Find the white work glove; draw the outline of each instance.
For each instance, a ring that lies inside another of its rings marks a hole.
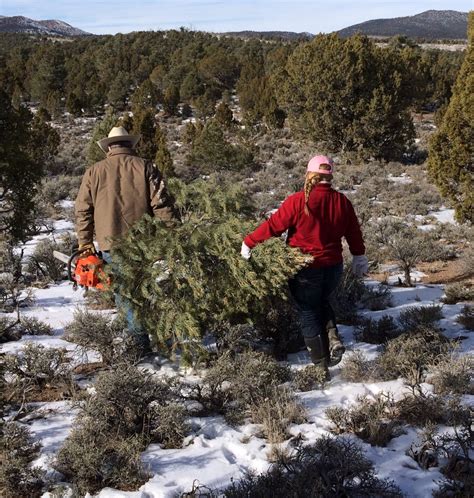
[[[361,277],[368,272],[368,261],[366,256],[364,255],[354,255],[352,261],[352,271],[355,276],[360,277]]]
[[[251,256],[252,249],[248,247],[245,243],[246,242],[242,242],[241,253],[241,255],[244,259],[249,260]]]

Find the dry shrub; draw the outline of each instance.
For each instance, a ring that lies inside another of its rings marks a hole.
[[[350,325],[358,322],[357,304],[366,291],[362,279],[356,277],[352,272],[350,263],[347,264],[344,264],[344,271],[340,282],[334,294],[333,305],[338,322]]]
[[[393,317],[384,314],[378,321],[371,318],[363,319],[357,326],[354,335],[357,341],[373,344],[383,344],[392,339],[399,336],[402,333]]]
[[[275,394],[274,387],[290,379],[290,372],[288,367],[281,366],[271,357],[262,353],[251,351],[247,351],[237,355],[225,354],[218,358],[214,366],[207,371],[201,383],[189,386],[189,397],[197,401],[203,405],[205,413],[220,413],[231,418],[233,423],[237,423],[243,420],[250,406],[256,406],[264,399]]]
[[[453,427],[449,430],[441,433],[435,424],[428,424],[423,431],[418,440],[411,446],[407,452],[423,469],[439,465],[439,461],[443,463],[441,471],[444,475],[439,488],[432,495],[437,498],[452,497],[466,498],[474,495],[474,461],[471,456],[472,452],[473,429],[472,424],[472,412],[467,408],[461,405],[459,397],[452,397],[447,403],[449,417],[448,424]]]
[[[8,392],[7,398],[11,401],[19,403],[37,401],[51,401],[71,398],[75,391],[75,387],[66,349],[47,348],[33,343],[27,343],[19,355],[6,355],[4,359],[5,367],[5,373],[12,377],[5,388]]]
[[[77,242],[70,234],[64,236],[58,241],[47,239],[40,240],[36,246],[32,255],[27,258],[28,262],[26,268],[27,273],[32,276],[38,281],[58,281],[64,279],[65,275],[65,264],[53,257],[53,251],[58,251],[68,255],[71,254],[73,247]]]
[[[398,487],[391,481],[377,478],[373,464],[365,457],[362,449],[354,441],[341,437],[322,437],[313,444],[306,446],[298,446],[293,456],[287,457],[273,465],[268,472],[256,476],[249,474],[223,491],[223,496],[227,498],[283,498],[294,497],[317,498],[323,497],[332,498],[345,496],[375,498],[399,498],[403,496]]]
[[[297,401],[293,393],[287,388],[279,388],[274,385],[274,392],[270,392],[268,396],[257,404],[254,404],[250,409],[252,421],[258,424],[262,424],[262,429],[265,437],[271,444],[282,442],[288,439],[289,435],[287,430],[290,424],[295,423],[303,423],[306,419],[304,407]]]
[[[377,371],[376,362],[368,359],[361,351],[356,351],[345,355],[341,371],[341,379],[351,382],[365,382],[375,380],[378,378],[379,374]]]
[[[432,305],[428,306],[416,306],[410,307],[402,311],[399,316],[399,322],[404,331],[412,332],[427,327],[433,327],[439,320],[443,318],[442,307],[438,305]]]
[[[289,301],[272,297],[270,305],[266,312],[254,317],[252,324],[231,324],[227,322],[222,322],[213,327],[212,332],[216,339],[217,350],[220,354],[235,353],[240,353],[246,350],[267,351],[278,359],[286,359],[287,352],[298,352],[304,345],[298,324],[298,320],[294,308]]]
[[[425,377],[428,367],[436,365],[445,358],[451,348],[446,338],[436,330],[425,329],[412,334],[404,334],[394,339],[387,344],[385,350],[377,359],[377,364],[382,376],[385,380],[389,380],[404,377],[407,383],[413,390],[418,389]]]
[[[53,331],[52,327],[48,324],[34,317],[21,317],[18,327],[22,335],[32,335],[36,336],[43,335],[53,335]]]
[[[133,366],[122,366],[118,369],[99,373],[95,385],[95,393],[87,399],[82,408],[83,416],[102,424],[107,432],[119,436],[145,435],[152,442],[162,442],[158,439],[160,426],[160,416],[167,413],[157,408],[166,406],[174,401],[174,395],[167,382],[155,380],[151,374],[140,370]],[[174,438],[170,434],[170,439]],[[150,432],[153,427],[153,433]]]
[[[17,327],[18,321],[5,316],[0,316],[0,343],[4,343],[6,342],[19,340],[21,338],[21,334]]]
[[[397,402],[398,414],[399,419],[404,422],[415,426],[423,426],[429,423],[444,423],[447,419],[447,408],[445,399],[439,396],[427,395],[409,395],[411,394],[405,396]]]
[[[86,296],[85,301],[86,305],[88,309],[97,310],[112,310],[116,308],[115,298],[114,294],[112,290],[101,290],[89,289]]]
[[[100,354],[103,362],[107,365],[113,365],[124,362],[133,362],[138,359],[139,355],[135,344],[130,335],[126,330],[126,325],[120,318],[112,319],[104,314],[91,312],[80,309],[74,312],[74,320],[65,327],[64,339],[77,344],[85,350],[95,350]]]
[[[5,342],[19,340],[24,335],[52,335],[53,331],[52,326],[33,317],[21,317],[19,321],[6,317],[0,316],[0,343]]]
[[[60,175],[54,177],[46,178],[43,182],[40,190],[38,194],[38,198],[47,205],[54,207],[60,200],[72,199],[76,197],[81,181],[81,177]]]
[[[383,310],[391,306],[392,302],[392,298],[391,291],[388,285],[380,284],[376,286],[365,286],[365,290],[359,301],[362,306],[372,311],[376,311]]]
[[[411,444],[410,448],[406,452],[406,454],[416,461],[423,470],[427,470],[430,468],[439,466],[439,460],[438,455],[432,443],[433,435],[436,430],[436,424],[429,423],[424,427],[422,432],[417,441]]]
[[[309,365],[299,370],[294,373],[292,382],[296,389],[300,391],[308,391],[316,389],[323,389],[328,379],[326,370],[322,367],[318,365]]]
[[[45,472],[38,467],[31,467],[31,463],[38,455],[40,448],[40,444],[32,439],[28,428],[13,422],[8,422],[1,427],[0,436],[0,495],[5,498],[35,498],[41,496],[44,485]]]
[[[54,463],[54,468],[63,474],[65,479],[72,483],[74,496],[83,496],[87,493],[98,493],[104,486],[129,491],[136,490],[149,479],[150,475],[146,472],[141,461],[141,453],[145,446],[141,436],[117,437],[110,434],[104,429],[102,432],[96,421],[84,420],[73,430],[58,454]]]
[[[401,434],[401,423],[397,417],[397,409],[396,404],[391,395],[386,393],[380,393],[372,398],[365,396],[359,396],[357,399],[357,404],[349,408],[336,407],[332,407],[326,410],[326,414],[329,419],[334,425],[332,430],[335,434],[352,433],[372,445],[379,446],[386,446],[390,440]]]
[[[193,483],[192,487],[190,491],[184,492],[179,495],[179,498],[218,498],[223,496],[219,492],[215,492],[210,488],[204,485],[200,484],[197,478]]]
[[[95,384],[95,391],[83,403],[74,429],[59,452],[54,467],[72,482],[76,493],[83,495],[87,492],[94,493],[107,486],[127,490],[135,490],[149,478],[142,465],[140,454],[152,442],[159,443],[168,448],[181,446],[183,438],[188,430],[184,415],[184,410],[175,404],[177,399],[168,382],[156,380],[152,374],[129,365],[123,365],[118,369],[100,373]]]
[[[468,301],[474,300],[474,286],[466,282],[459,282],[445,286],[445,295],[442,301],[448,304],[455,304],[459,302]]]
[[[462,308],[461,312],[457,318],[456,321],[466,329],[470,331],[474,331],[474,307],[472,306],[467,305]]]
[[[434,366],[434,372],[430,380],[434,387],[434,391],[439,394],[473,394],[473,388],[472,384],[474,361],[473,357],[469,355],[465,356],[455,355],[451,355]]]
[[[181,447],[183,440],[186,436],[189,430],[189,426],[186,421],[187,413],[182,405],[175,403],[171,403],[167,405],[152,404],[150,408],[150,436],[151,440],[160,442],[162,448],[177,448]]]

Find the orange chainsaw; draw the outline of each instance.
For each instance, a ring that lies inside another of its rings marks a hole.
[[[67,265],[67,271],[68,279],[73,282],[73,289],[76,290],[79,286],[86,289],[86,291],[90,288],[95,288],[101,290],[105,290],[109,289],[111,284],[110,277],[105,273],[104,268],[106,263],[102,257],[101,252],[91,253],[89,248],[81,250],[75,250],[70,257],[58,251],[53,252],[54,257]],[[87,251],[87,255],[82,254]]]

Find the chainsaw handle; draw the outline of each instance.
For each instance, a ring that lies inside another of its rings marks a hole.
[[[87,248],[85,249],[79,249],[73,252],[68,261],[67,266],[67,275],[69,280],[73,282],[76,282],[72,275],[72,266],[74,259],[84,252],[89,250],[91,249]]]

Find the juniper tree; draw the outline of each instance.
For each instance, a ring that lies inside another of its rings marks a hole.
[[[0,90],[0,234],[8,236],[15,240],[25,240],[33,232],[36,205],[34,199],[44,172],[45,162],[49,161],[56,151],[58,144],[58,135],[49,125],[39,119],[35,119],[29,110],[21,106],[17,110],[12,106],[10,96]]]
[[[432,139],[429,152],[428,171],[443,195],[452,202],[456,210],[456,218],[460,221],[474,222],[474,94],[472,90],[474,86],[474,15],[472,11],[469,15],[469,46],[453,89],[453,94],[442,120],[439,130]]]
[[[198,133],[193,141],[191,154],[188,156],[187,160],[190,165],[198,169],[199,173],[204,174],[210,174],[219,171],[225,170],[238,171],[253,164],[253,155],[250,149],[242,145],[230,143],[226,138],[222,126],[214,119],[207,122],[202,131]]]
[[[146,109],[137,109],[133,117],[133,127],[132,132],[137,135],[140,134],[141,138],[135,149],[138,156],[149,161],[153,161],[157,150],[157,145],[154,139],[156,129],[155,112],[150,108]]]
[[[92,137],[89,143],[89,146],[87,154],[87,159],[89,164],[92,164],[101,160],[105,158],[104,153],[100,148],[96,142],[101,139],[106,137],[112,128],[112,127],[117,126],[118,117],[114,113],[112,109],[109,109],[106,113],[102,120],[97,123],[93,131]]]
[[[305,258],[299,251],[291,249],[280,241],[273,240],[256,248],[250,261],[240,258],[240,247],[244,234],[249,232],[254,225],[249,216],[252,210],[244,193],[236,186],[221,187],[216,181],[199,180],[187,185],[175,179],[169,183],[181,215],[181,223],[169,228],[159,221],[147,217],[135,225],[115,247],[113,254],[121,269],[115,280],[120,292],[131,301],[137,319],[155,339],[160,351],[173,353],[180,349],[186,362],[202,351],[201,338],[209,331],[224,323],[233,324],[259,321],[268,311],[272,300],[285,299],[287,279],[304,264]]]
[[[323,142],[328,149],[334,151],[354,151],[367,156],[386,159],[399,158],[413,139],[414,131],[408,107],[412,101],[402,59],[394,52],[381,49],[366,37],[356,36],[344,40],[334,35],[317,35],[310,43],[300,44],[288,58],[285,68],[276,70],[273,78],[279,104],[288,114],[292,126],[303,134],[319,142]]]
[[[158,123],[156,123],[155,133],[154,136],[154,140],[156,147],[156,152],[154,160],[156,167],[160,170],[162,174],[168,177],[173,175],[174,171],[173,166],[173,161],[171,155],[167,146],[166,135],[160,127]]]

